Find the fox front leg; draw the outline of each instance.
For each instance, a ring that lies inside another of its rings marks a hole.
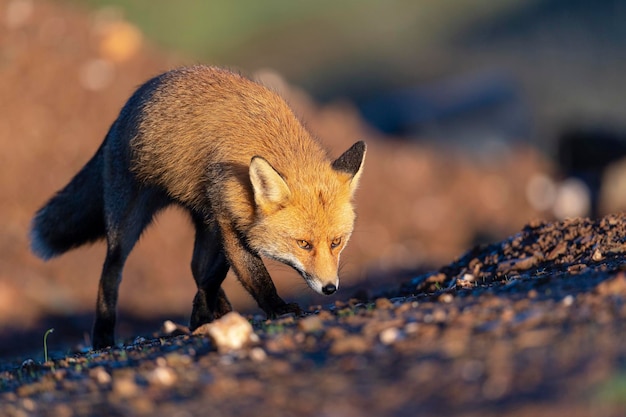
[[[236,233],[228,223],[223,223],[221,228],[225,253],[231,267],[244,287],[253,297],[261,309],[267,314],[268,318],[275,318],[283,314],[294,313],[301,316],[302,311],[296,303],[287,303],[280,298],[273,282],[267,270],[260,257],[249,250],[240,240]]]
[[[219,230],[213,222],[205,220],[200,214],[194,213],[192,216],[196,230],[196,235],[191,266],[192,271],[197,287],[197,292],[193,302],[193,308],[190,323],[191,330],[195,330],[201,325],[212,321],[233,310],[221,286],[228,272],[229,265],[223,252]]]

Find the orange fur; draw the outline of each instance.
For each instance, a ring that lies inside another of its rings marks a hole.
[[[359,178],[332,169],[330,160],[325,151],[302,125],[282,98],[265,87],[234,73],[214,67],[197,66],[168,73],[146,104],[138,131],[147,133],[131,143],[134,159],[131,169],[146,183],[162,186],[175,198],[194,207],[203,207],[211,196],[205,192],[207,183],[218,182],[224,206],[236,229],[246,233],[250,245],[264,255],[281,260],[292,257],[298,260],[307,272],[326,283],[336,282],[339,253],[349,238],[353,228],[354,216],[351,199]],[[288,185],[291,194],[280,213],[257,213],[248,171],[251,159],[259,155],[276,170]],[[296,237],[314,243],[315,249],[309,252],[303,251],[294,244]],[[342,246],[329,251],[330,240],[343,237]],[[220,178],[224,165],[233,174]]]

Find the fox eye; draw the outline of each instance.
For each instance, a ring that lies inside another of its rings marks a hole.
[[[301,249],[307,250],[311,250],[313,247],[313,245],[309,242],[308,241],[299,239],[299,240],[296,241],[298,245]]]
[[[334,249],[341,245],[342,239],[343,238],[339,237],[332,240],[330,245],[331,249]]]

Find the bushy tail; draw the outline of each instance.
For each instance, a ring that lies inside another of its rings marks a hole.
[[[74,178],[36,213],[32,222],[30,234],[31,242],[31,249],[35,254],[43,259],[49,259],[81,245],[95,241],[105,236],[105,229],[103,195],[103,174],[104,158],[102,145],[91,159]]]

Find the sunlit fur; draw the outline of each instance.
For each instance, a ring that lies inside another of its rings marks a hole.
[[[281,200],[264,202],[262,198],[257,198],[259,203],[256,218],[249,229],[248,238],[250,245],[264,255],[292,266],[301,273],[311,288],[320,293],[325,285],[332,284],[339,288],[337,269],[340,255],[352,232],[355,216],[351,202],[353,193],[358,181],[358,177],[351,178],[332,169],[329,164],[323,164],[315,170],[301,171],[298,176],[290,175],[274,176],[275,183],[284,180],[288,190]],[[305,249],[298,243],[302,240],[308,242],[311,246]],[[269,184],[267,188],[280,188],[280,184]],[[331,243],[340,238],[340,242],[335,248]],[[264,192],[255,188],[255,196]]]
[[[213,206],[216,216],[227,216],[246,237],[251,248],[261,254],[284,262],[299,269],[311,287],[316,290],[328,283],[337,284],[337,265],[340,253],[351,234],[355,218],[351,200],[359,179],[361,169],[354,175],[334,170],[325,151],[302,125],[282,98],[266,88],[243,77],[221,69],[199,66],[166,73],[151,95],[139,120],[139,133],[131,144],[134,160],[131,168],[142,181],[164,187],[177,200],[192,207]],[[282,206],[256,207],[249,175],[250,160],[259,155],[285,180],[291,194]],[[304,239],[314,244],[314,249],[307,252],[297,246],[296,239]],[[342,236],[342,245],[331,251],[329,241]],[[185,115],[185,124],[171,114]],[[149,132],[150,140],[145,140],[143,132]]]

